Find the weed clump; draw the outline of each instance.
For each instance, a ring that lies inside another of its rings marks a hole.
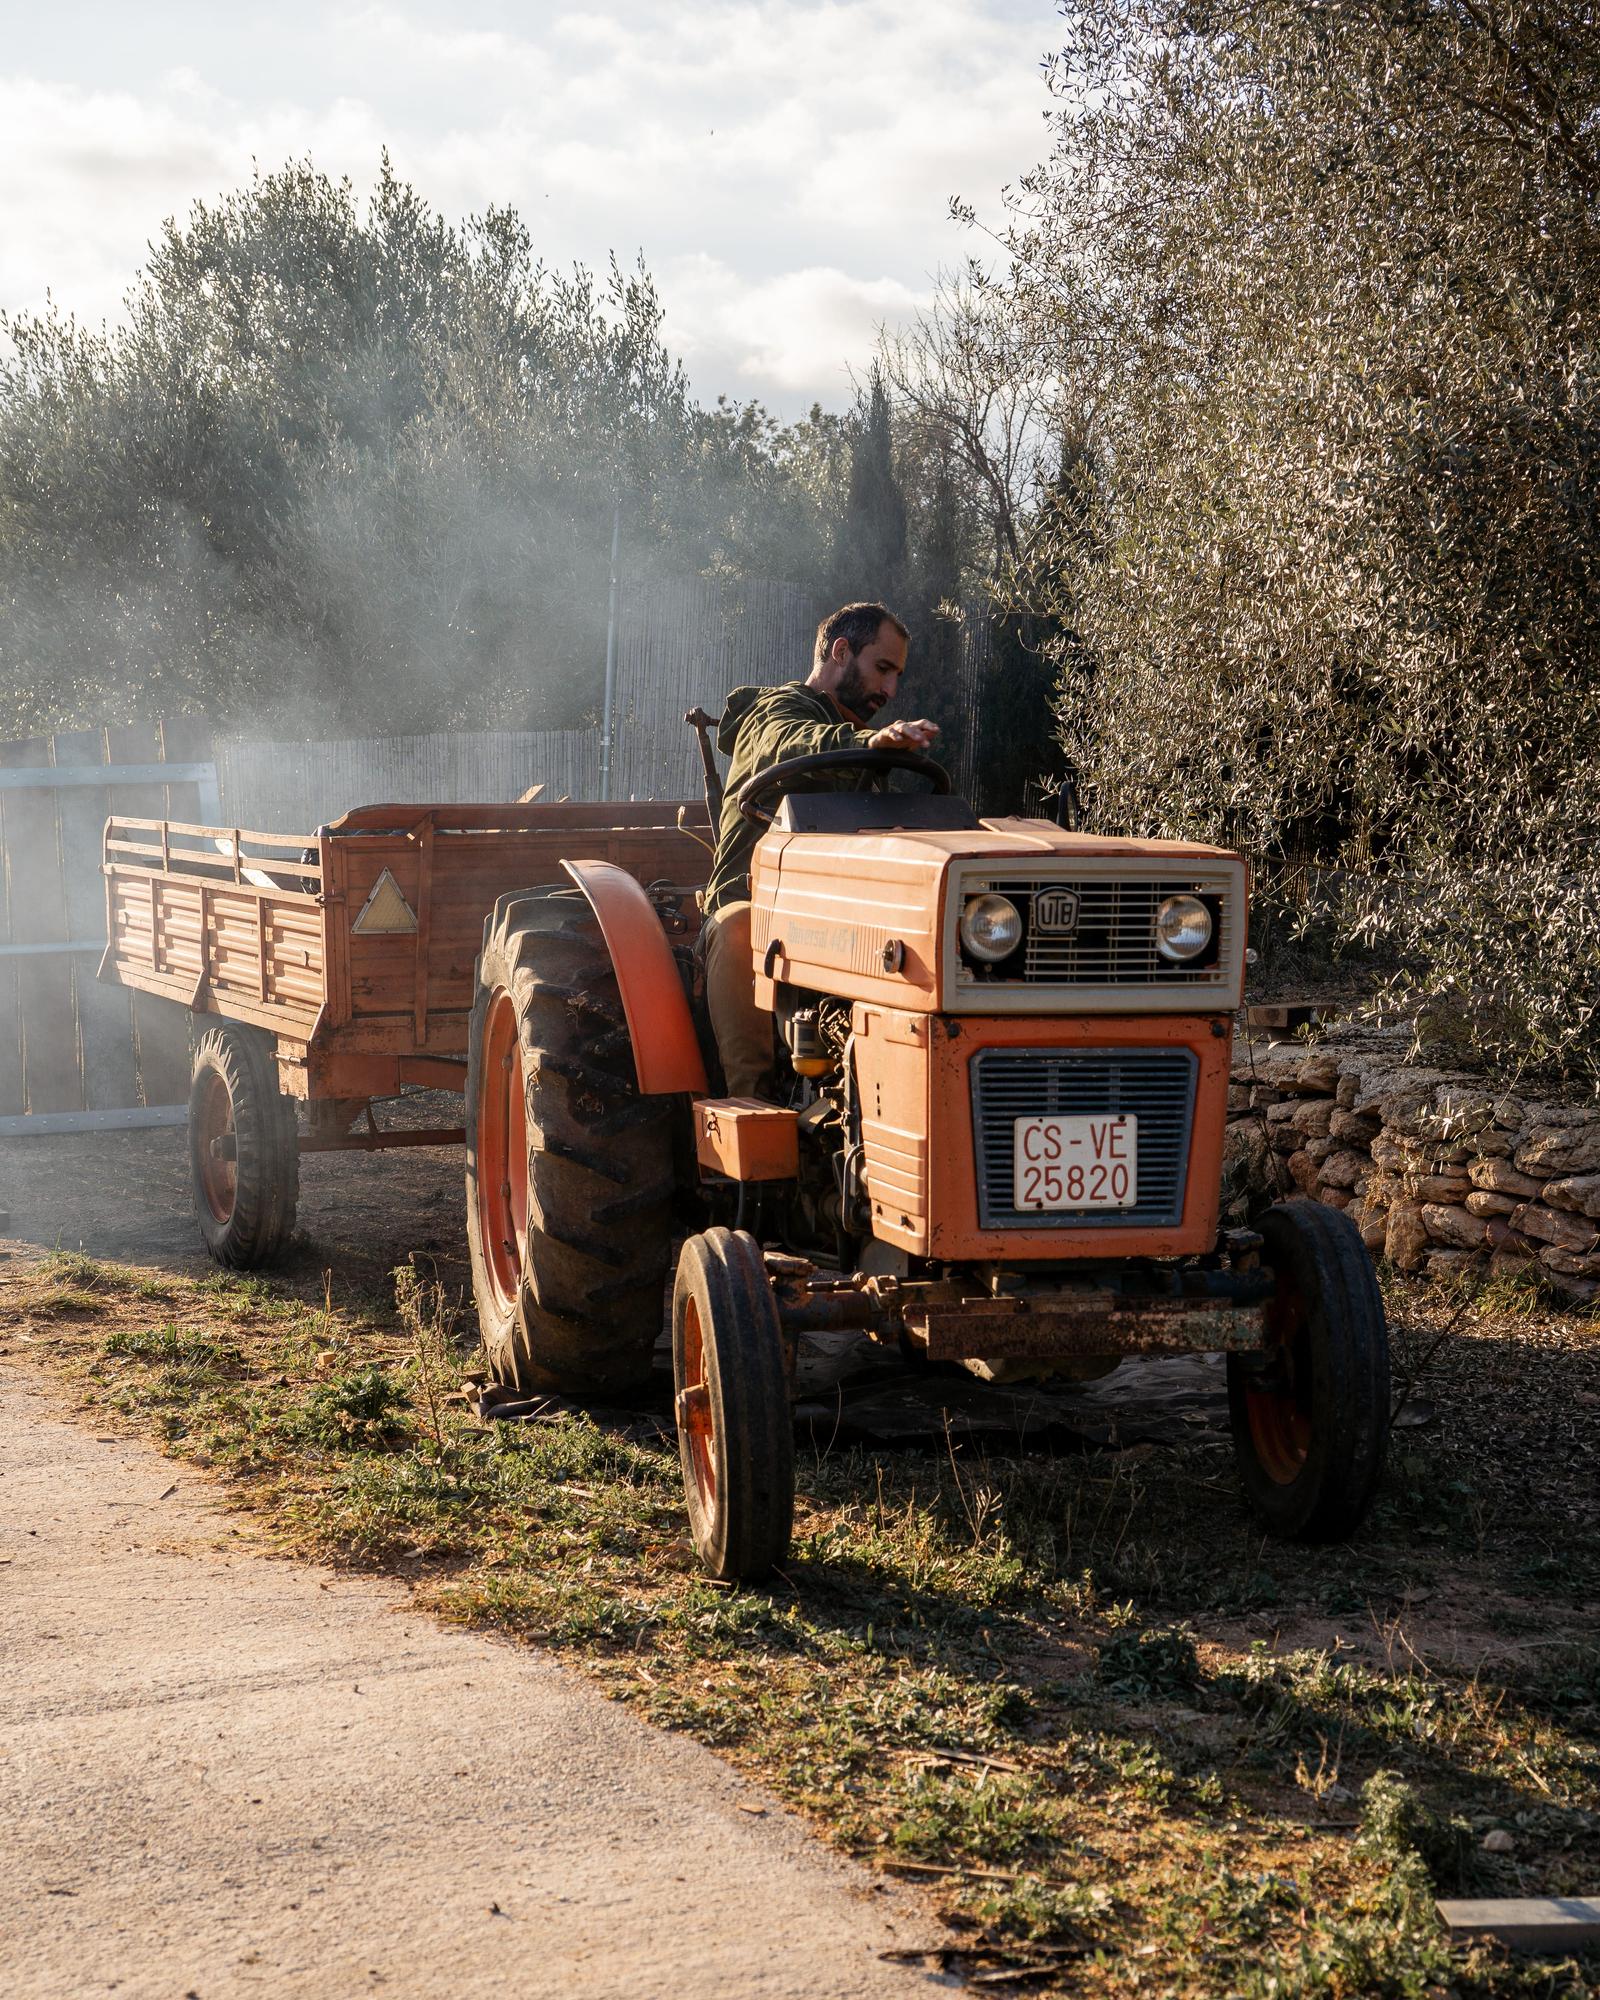
[[[1471,1830],[1462,1818],[1437,1815],[1421,1799],[1414,1787],[1392,1770],[1380,1769],[1363,1785],[1360,1804],[1361,1826],[1358,1843],[1369,1854],[1396,1862],[1415,1856],[1438,1889],[1451,1890],[1463,1887],[1471,1849]]]
[[[128,1273],[104,1264],[80,1252],[58,1250],[43,1259],[40,1268],[43,1275],[54,1284],[100,1293],[120,1292],[127,1288],[129,1281]]]
[[[103,1349],[106,1354],[164,1366],[181,1368],[210,1367],[228,1358],[236,1358],[235,1351],[201,1333],[172,1323],[158,1328],[117,1329],[106,1338]]]
[[[360,1367],[316,1386],[303,1406],[290,1418],[290,1428],[301,1441],[329,1450],[351,1452],[383,1451],[396,1446],[408,1433],[409,1402],[405,1393],[381,1366],[374,1363]]]
[[[1097,1675],[1108,1693],[1130,1700],[1178,1700],[1192,1693],[1200,1683],[1200,1667],[1192,1636],[1184,1628],[1166,1628],[1116,1635],[1101,1648]]]
[[[111,1303],[111,1296],[127,1288],[127,1275],[78,1252],[56,1251],[41,1261],[39,1273],[40,1282],[27,1301],[30,1312],[47,1317],[74,1317],[95,1314]]]

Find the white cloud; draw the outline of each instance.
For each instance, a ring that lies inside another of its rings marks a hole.
[[[451,216],[505,202],[520,209],[541,252],[554,262],[643,254],[657,276],[699,393],[763,394],[786,410],[849,397],[848,367],[866,359],[875,323],[911,313],[935,269],[971,247],[945,216],[952,192],[988,201],[1038,156],[1044,93],[1034,70],[1054,26],[1049,0],[1022,14],[1016,0],[597,0],[584,11],[479,0],[366,5],[329,15],[306,0],[284,0],[269,37],[221,9],[182,38],[182,69],[162,51],[160,31],[106,59],[117,87],[96,83],[90,55],[40,27],[12,40],[11,61],[34,71],[0,76],[0,178],[9,199],[0,249],[0,307],[38,307],[48,287],[63,306],[92,321],[112,314],[162,219],[297,154],[368,185],[383,144],[428,199]]]
[[[660,279],[668,309],[666,333],[697,378],[718,382],[732,397],[773,394],[786,406],[815,398],[837,407],[851,397],[851,368],[859,372],[870,357],[879,325],[908,321],[927,296],[892,278],[861,279],[834,267],[812,267],[753,282],[714,259],[701,255],[671,261]]]

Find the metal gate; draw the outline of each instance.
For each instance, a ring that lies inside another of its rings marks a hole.
[[[181,1123],[188,1091],[187,1011],[172,1002],[98,983],[95,974],[106,941],[101,855],[102,828],[109,814],[214,822],[221,816],[208,726],[179,720],[70,732],[0,744],[0,1136]]]

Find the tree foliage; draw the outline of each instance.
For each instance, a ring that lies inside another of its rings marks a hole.
[[[1003,314],[1021,346],[1058,359],[1062,437],[1070,443],[1085,411],[1087,458],[1038,521],[1030,578],[1062,664],[1060,728],[1097,824],[1242,842],[1258,860],[1268,903],[1297,904],[1310,881],[1350,932],[1382,943],[1431,1002],[1434,1029],[1585,1070],[1600,1066],[1594,831],[1600,800],[1600,400],[1594,309],[1600,278],[1600,9],[1568,0],[1550,6],[1473,0],[1069,0],[1055,83],[1054,146],[1017,201]]]
[[[828,598],[883,598],[912,624],[915,703],[976,749],[984,800],[1011,808],[1048,753],[1042,638],[1055,630],[1023,586],[1061,457],[1054,364],[1038,369],[998,296],[968,276],[944,281],[926,324],[884,343],[853,409],[782,424],[757,403],[697,404],[662,336],[662,305],[647,269],[550,270],[509,208],[449,225],[385,164],[368,195],[296,162],[163,228],[115,326],[95,333],[54,312],[0,321],[0,735],[184,711],[267,732],[566,726],[591,716],[600,698],[613,519],[620,519],[624,573],[789,580]],[[985,587],[1007,616],[986,700],[976,713],[959,693],[991,646]]]
[[[834,594],[842,601],[883,600],[894,604],[903,597],[908,565],[908,511],[895,463],[895,443],[888,395],[881,372],[875,365],[857,401],[849,459],[844,513],[833,572]]]
[[[823,579],[833,559],[850,434],[837,418],[780,426],[757,405],[698,407],[661,337],[662,306],[646,270],[550,271],[510,209],[449,226],[385,164],[369,200],[302,162],[165,227],[115,329],[95,334],[54,313],[0,324],[0,683],[9,698],[4,732],[190,708],[224,721],[388,729],[465,723],[543,726],[575,721],[592,702],[603,644],[613,509],[621,504],[628,568]]]

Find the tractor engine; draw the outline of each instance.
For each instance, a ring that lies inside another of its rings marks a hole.
[[[794,1241],[840,1262],[849,1261],[852,1242],[868,1233],[866,1209],[860,1188],[851,1184],[852,1155],[859,1152],[859,1119],[850,1058],[851,1010],[848,1003],[831,996],[784,985],[778,989],[775,1012],[779,1037],[793,1075],[796,1106],[796,1167],[793,1211],[787,1232]]]

